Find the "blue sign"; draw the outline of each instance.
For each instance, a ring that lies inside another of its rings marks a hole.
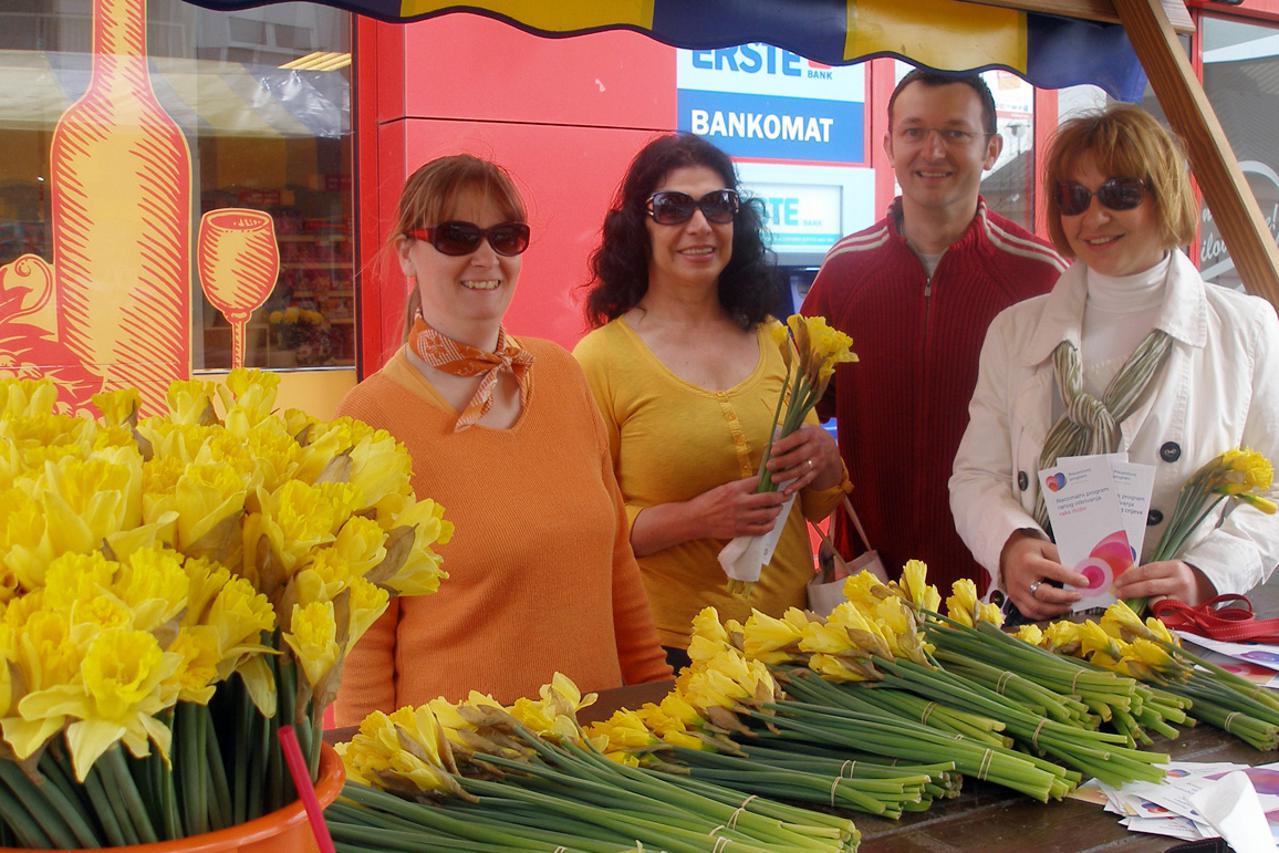
[[[864,104],[860,102],[772,96],[680,89],[678,93],[678,129],[708,138],[734,157],[761,158],[848,163],[859,163],[864,161]]]

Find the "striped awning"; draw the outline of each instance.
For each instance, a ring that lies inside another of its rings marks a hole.
[[[630,29],[680,48],[709,49],[763,41],[825,64],[844,65],[888,55],[945,72],[1006,68],[1043,89],[1093,83],[1120,100],[1137,101],[1145,89],[1146,77],[1123,27],[949,0],[804,0],[798,3],[775,0],[479,0],[464,4],[442,0],[325,0],[329,5],[388,21],[412,21],[456,11],[493,17],[540,36],[563,37],[610,29]],[[260,5],[270,0],[188,0],[209,9],[228,10]]]

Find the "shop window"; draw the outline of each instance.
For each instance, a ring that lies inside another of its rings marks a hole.
[[[982,74],[995,99],[997,129],[1003,140],[1002,150],[992,169],[983,176],[980,190],[991,209],[1033,232],[1035,188],[1034,117],[1034,87],[1014,74],[1006,71],[996,70]]]
[[[1279,112],[1275,107],[1279,92],[1279,26],[1204,16],[1202,20],[1203,56],[1203,86],[1273,235],[1279,232]],[[1206,205],[1201,212],[1199,258],[1202,275],[1206,280],[1241,290],[1242,284]]]
[[[48,302],[35,307],[37,296],[17,293],[17,275],[0,278],[0,327],[20,313],[36,344],[65,347],[99,378],[125,359],[119,346],[94,349],[93,336],[147,338],[145,333],[107,328],[130,323],[128,312],[155,296],[142,285],[120,284],[119,263],[145,269],[157,251],[139,227],[118,222],[151,203],[131,185],[115,196],[55,208],[55,199],[81,186],[104,187],[102,160],[65,144],[60,156],[51,157],[59,122],[89,89],[95,72],[93,17],[145,14],[147,67],[160,123],[175,128],[150,191],[158,205],[154,219],[168,229],[160,287],[184,288],[156,318],[149,335],[173,337],[167,374],[226,370],[232,363],[233,319],[243,313],[243,365],[270,368],[353,365],[355,358],[350,36],[351,16],[318,4],[296,3],[218,14],[175,0],[8,0],[0,12],[0,182],[0,270],[23,255],[34,255],[52,266],[56,256],[70,259],[51,281]],[[201,224],[202,215],[225,207],[258,211],[270,220],[253,257],[226,233],[251,231],[253,216],[219,224],[220,243]],[[221,274],[215,282],[208,253],[218,246]],[[323,52],[323,71],[308,68],[308,57]],[[81,268],[79,283],[66,280],[73,266]],[[94,169],[94,181],[80,181],[85,169]],[[114,159],[112,167],[124,171],[127,164]],[[189,174],[190,193],[179,186]]]

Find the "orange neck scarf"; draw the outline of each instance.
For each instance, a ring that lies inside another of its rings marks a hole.
[[[493,397],[501,371],[510,371],[519,383],[521,411],[526,406],[531,386],[530,368],[534,357],[509,338],[500,327],[495,351],[489,352],[451,339],[430,326],[419,314],[410,332],[408,342],[411,350],[427,364],[446,373],[457,376],[482,376],[481,381],[474,395],[464,408],[454,427],[456,433],[476,424],[493,406]]]

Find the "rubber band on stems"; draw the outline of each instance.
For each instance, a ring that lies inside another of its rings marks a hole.
[[[1032,736],[1032,744],[1036,750],[1040,749],[1038,742],[1038,738],[1042,729],[1050,721],[1046,718],[1043,718],[1037,726]]]
[[[731,830],[735,830],[737,821],[742,813],[745,812],[748,805],[752,800],[757,798],[757,794],[748,796],[736,810],[731,814],[726,827]]]
[[[279,728],[278,734],[286,764],[300,798],[303,802],[311,829],[321,853],[335,853],[335,848],[323,815],[324,810],[315,794],[314,786],[310,779],[306,761],[301,751],[293,726],[285,724]]]

